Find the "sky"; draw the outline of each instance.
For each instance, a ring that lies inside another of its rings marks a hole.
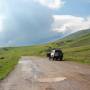
[[[55,40],[59,38],[61,38],[69,34],[80,30],[89,29],[90,27],[90,0],[0,0],[0,47],[5,46],[15,46],[28,45],[32,45],[37,44],[44,43]]]

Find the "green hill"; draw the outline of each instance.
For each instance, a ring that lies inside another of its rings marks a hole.
[[[90,63],[90,29],[86,30],[83,30],[72,34],[64,38],[53,43],[51,43],[51,46],[55,46],[60,48],[63,49],[63,50],[65,54],[65,60],[69,60],[74,61],[85,63]]]
[[[55,42],[58,45],[62,44],[61,46],[64,46],[64,47],[67,46],[67,47],[78,47],[78,46],[90,45],[90,29],[86,30],[79,31],[68,36],[66,36],[65,38],[62,39],[62,40],[59,40]],[[63,43],[63,44],[62,44]]]
[[[64,39],[75,39],[85,35],[89,33],[90,33],[90,29],[86,29],[88,30],[83,30],[73,33],[72,34],[65,37]]]

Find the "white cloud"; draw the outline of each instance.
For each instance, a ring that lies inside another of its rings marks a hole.
[[[82,30],[90,28],[90,17],[85,18],[81,17],[74,16],[70,15],[54,15],[53,18],[54,18],[54,22],[52,26],[53,30],[53,31],[57,32],[70,33],[75,32],[79,30]]]
[[[63,6],[65,2],[61,0],[35,0],[35,1],[40,3],[41,4],[50,8],[53,9],[59,8]]]

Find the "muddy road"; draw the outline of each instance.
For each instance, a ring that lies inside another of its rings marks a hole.
[[[90,90],[90,66],[78,64],[76,63],[65,61],[49,61],[49,60],[45,58],[33,57],[22,57],[18,63],[18,65],[16,67],[10,74],[7,78],[0,82],[0,90]]]

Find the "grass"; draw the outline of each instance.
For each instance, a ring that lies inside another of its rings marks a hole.
[[[19,55],[15,53],[15,52],[10,50],[6,51],[1,49],[0,54],[0,80],[4,79],[9,73],[10,72],[13,70],[18,61],[19,57]]]
[[[68,60],[82,63],[86,64],[90,64],[90,46],[83,46],[81,47],[76,47],[72,48],[64,49],[65,57],[64,56],[65,60]]]

